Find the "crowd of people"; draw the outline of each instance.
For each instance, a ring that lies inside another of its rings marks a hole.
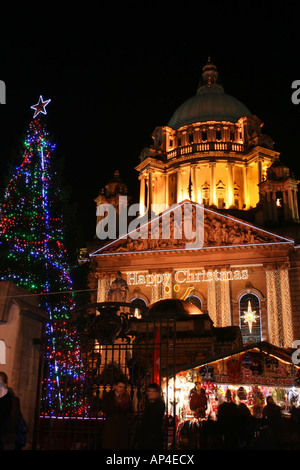
[[[254,449],[266,450],[279,449],[285,450],[300,449],[300,408],[292,407],[290,417],[283,414],[280,407],[274,401],[273,396],[267,396],[264,403],[249,407],[246,400],[232,398],[230,392],[226,397],[225,401],[220,404],[213,420],[209,415],[206,397],[203,389],[190,394],[190,408],[193,413],[193,419],[182,421],[178,427],[177,436],[177,444],[179,448],[210,449],[227,449],[231,450]]]
[[[193,423],[197,422],[197,426],[191,426],[192,421],[188,422],[190,431],[194,436],[184,441],[179,438],[175,444],[178,449],[227,449],[231,450],[254,449],[300,449],[300,412],[299,408],[293,408],[290,418],[284,418],[280,409],[271,396],[267,396],[265,405],[261,409],[261,413],[254,416],[246,404],[241,401],[237,404],[234,400],[227,400],[218,406],[217,420],[211,420],[206,414],[207,406],[205,393],[201,392],[191,400],[191,407],[194,411],[194,419]],[[102,408],[106,417],[103,431],[102,444],[102,449],[166,449],[166,438],[164,426],[165,406],[160,389],[156,383],[149,384],[146,391],[145,407],[141,418],[138,424],[133,423],[130,400],[126,393],[125,383],[117,382],[111,392],[106,393],[103,398]]]
[[[102,438],[102,449],[108,450],[113,449],[124,450],[134,448],[142,450],[153,449],[163,449],[163,422],[165,411],[165,404],[162,398],[159,386],[155,383],[149,384],[146,391],[146,397],[144,409],[141,419],[139,423],[134,422],[132,412],[130,400],[126,392],[125,382],[117,381],[111,391],[104,394],[102,402],[102,409],[105,414],[105,420]]]
[[[222,437],[222,441],[225,449],[239,449],[257,447],[264,447],[268,449],[277,448],[282,444],[282,431],[283,419],[280,407],[273,400],[272,396],[267,396],[265,405],[261,410],[261,414],[254,417],[251,413],[247,405],[242,401],[237,404],[232,401],[222,403],[218,409],[217,422],[219,426],[219,432]]]
[[[260,408],[260,413],[251,413],[246,403],[240,400],[237,404],[232,398],[225,401],[218,406],[217,419],[211,419],[207,414],[207,401],[205,393],[202,388],[198,393],[192,394],[190,398],[190,407],[193,412],[194,418],[178,425],[176,438],[173,443],[177,449],[209,449],[213,450],[224,449],[232,450],[253,449],[281,449],[285,450],[300,449],[300,408],[292,408],[290,417],[285,418],[271,396],[267,396],[265,405]],[[167,450],[166,431],[166,409],[160,388],[156,383],[150,383],[147,387],[143,411],[138,420],[133,410],[130,397],[126,392],[126,385],[124,381],[118,380],[111,391],[104,393],[101,406],[105,417],[100,447],[104,450]],[[19,400],[8,386],[6,373],[0,372],[0,450],[9,450],[23,448],[18,443],[17,434],[21,413]]]

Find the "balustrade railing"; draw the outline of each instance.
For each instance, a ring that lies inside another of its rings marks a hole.
[[[169,159],[192,153],[201,152],[219,151],[232,152],[240,152],[238,153],[244,152],[244,145],[239,143],[229,142],[204,142],[200,143],[195,143],[175,148],[167,153],[167,158]]]

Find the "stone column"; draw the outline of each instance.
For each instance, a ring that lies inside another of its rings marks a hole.
[[[221,303],[220,307],[221,315],[221,326],[224,327],[230,326],[232,324],[231,315],[230,289],[230,281],[226,279],[222,279],[224,280],[219,281],[221,293],[220,291],[220,299]]]
[[[232,325],[231,313],[230,290],[230,281],[223,278],[221,274],[223,270],[221,270],[217,279],[213,276],[212,280],[208,282],[207,291],[207,304],[208,312],[213,321],[216,327],[224,327]],[[204,268],[208,271],[220,271],[215,267]],[[225,272],[229,269],[224,268]]]
[[[263,218],[266,222],[268,219],[268,214],[267,197],[267,193],[264,191],[260,193],[260,197],[262,198],[263,204]]]
[[[207,305],[208,313],[210,317],[213,321],[216,327],[224,327],[232,325],[231,313],[230,290],[230,280],[224,279],[220,273],[220,279],[215,279],[213,274],[212,280],[207,282]],[[205,267],[205,271],[213,271],[218,270],[217,267]],[[224,268],[225,272],[229,269]]]
[[[290,348],[292,346],[293,338],[293,328],[292,321],[291,300],[289,282],[288,263],[279,266],[272,264],[266,266],[267,296],[267,302],[268,308],[267,312],[268,318],[268,341],[278,347]]]
[[[215,169],[216,163],[212,162],[209,164],[210,170],[210,205],[216,205],[216,193],[215,174]]]
[[[249,201],[248,184],[248,167],[246,163],[243,167],[243,176],[244,194],[244,203],[246,207],[244,208],[248,209],[249,207]]]
[[[168,173],[165,173],[165,200],[166,206],[169,206],[169,177]]]
[[[192,165],[191,168],[191,172],[192,190],[192,200],[193,202],[197,202],[197,191],[196,174],[196,165]]]
[[[152,172],[153,171],[149,170],[148,177],[148,196],[147,207],[148,211],[150,211],[153,197],[153,179]]]
[[[281,296],[281,300],[283,319],[283,326],[284,346],[288,348],[291,347],[294,340],[293,335],[292,311],[291,304],[290,286],[289,277],[289,271],[287,265],[280,266],[280,278]]]
[[[157,176],[153,176],[152,179],[152,204],[157,204],[157,187],[158,189],[157,180]]]
[[[98,278],[97,297],[97,302],[104,302],[107,300],[106,297],[106,281],[105,276],[101,275]]]
[[[267,302],[268,308],[267,312],[268,322],[268,341],[272,344],[279,346],[280,342],[279,335],[278,315],[277,308],[276,287],[275,272],[274,267],[270,265],[266,267],[266,273],[267,295]]]
[[[273,221],[277,221],[277,204],[276,195],[276,191],[273,190],[272,195],[272,219]]]
[[[217,317],[217,302],[216,287],[216,283],[214,279],[210,280],[212,281],[207,282],[207,305],[208,313],[215,326],[219,326],[219,323]]]
[[[161,283],[157,284],[159,283],[151,285],[151,303],[152,303],[156,302],[162,298],[162,285]],[[148,274],[152,274],[154,275],[158,273],[158,271],[148,271]]]
[[[287,192],[288,204],[289,214],[289,218],[292,219],[294,218],[294,211],[293,200],[292,196],[291,191],[289,188]]]
[[[233,203],[233,168],[234,164],[230,162],[229,161],[227,165],[228,171],[228,191],[227,196],[228,200],[227,203],[227,207],[230,207]]]
[[[271,193],[269,190],[266,195],[267,199],[266,204],[267,202],[267,212],[268,216],[267,220],[269,221],[272,220],[272,206]]]
[[[289,219],[289,215],[288,202],[287,191],[285,190],[282,191],[283,197],[283,206],[284,216],[284,220],[288,220]]]
[[[144,176],[141,176],[140,179],[140,190],[139,207],[139,211],[141,216],[144,215],[145,211],[145,180]]]
[[[298,202],[297,199],[297,192],[295,188],[293,191],[293,192],[294,214],[294,219],[297,220],[299,219]]]
[[[198,178],[199,173],[199,169],[196,164],[195,167],[195,180],[194,178],[195,184],[195,202],[199,203],[200,205],[202,202],[201,191],[199,185],[199,176]]]
[[[262,180],[262,163],[261,159],[258,159],[257,165],[258,173],[258,185]]]
[[[177,170],[177,203],[181,202],[182,198],[182,177],[181,170],[179,167]]]

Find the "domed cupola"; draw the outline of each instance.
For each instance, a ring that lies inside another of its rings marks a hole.
[[[191,200],[207,207],[237,211],[243,215],[244,211],[253,210],[260,202],[259,185],[265,177],[268,168],[280,155],[273,148],[273,140],[262,132],[263,122],[241,102],[224,91],[217,68],[209,58],[203,69],[196,93],[177,108],[167,125],[156,127],[152,134],[152,144],[140,153],[141,163],[135,168],[139,171],[140,187],[140,214],[144,215],[149,209],[164,204],[168,207],[186,200]]]
[[[251,113],[245,105],[235,98],[225,93],[216,67],[209,58],[207,64],[203,67],[202,76],[198,86],[196,95],[190,98],[177,108],[167,125],[175,130],[183,126],[193,124],[198,122],[215,121],[227,121],[235,123],[242,117],[251,115]]]

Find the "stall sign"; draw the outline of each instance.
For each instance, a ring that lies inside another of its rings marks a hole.
[[[248,379],[245,377],[241,378],[240,383],[257,385],[284,386],[293,386],[295,382],[294,378],[290,377],[284,378],[280,377],[280,378],[260,376],[252,376],[252,377]],[[215,375],[215,379],[214,377],[215,382],[220,383],[232,383],[231,378],[225,375]]]

